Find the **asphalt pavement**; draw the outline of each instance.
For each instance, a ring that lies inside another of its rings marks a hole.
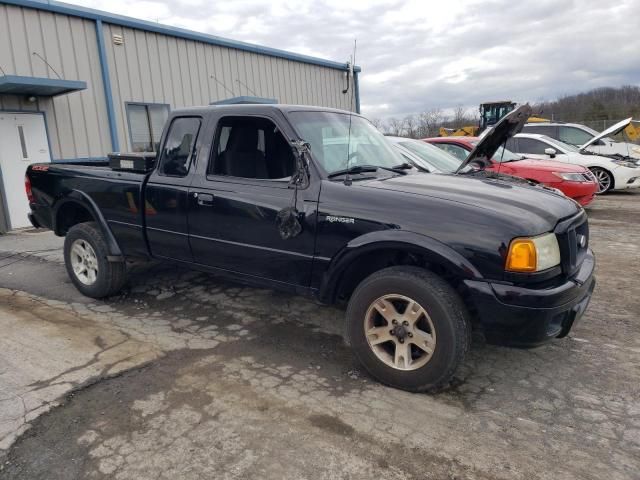
[[[640,268],[640,193],[622,192],[601,197],[589,211],[592,246],[596,254],[598,284],[589,311],[568,337],[530,351],[489,346],[478,336],[452,387],[438,395],[412,394],[382,386],[365,375],[342,340],[343,312],[299,297],[233,284],[209,275],[156,264],[136,271],[122,294],[102,302],[82,297],[69,282],[62,263],[61,240],[49,232],[29,231],[0,237],[0,408],[0,479],[174,479],[231,478],[552,479],[637,480],[640,469]]]

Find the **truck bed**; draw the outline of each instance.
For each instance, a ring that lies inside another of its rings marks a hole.
[[[142,190],[147,174],[134,172],[112,170],[106,162],[94,163],[74,162],[61,164],[35,164],[30,166],[27,172],[30,179],[35,203],[33,211],[36,222],[44,227],[52,229],[58,234],[64,234],[65,216],[72,215],[74,211],[68,207],[66,212],[64,203],[76,200],[93,204],[98,215],[102,215],[115,235],[120,241],[123,252],[127,255],[148,254],[143,232]]]

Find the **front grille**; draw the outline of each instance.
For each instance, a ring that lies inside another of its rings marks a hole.
[[[589,232],[587,216],[583,211],[571,219],[559,223],[555,231],[559,243],[561,254],[561,263],[563,271],[568,277],[575,274],[581,266],[589,246]]]
[[[588,181],[596,181],[596,179],[593,173],[589,170],[585,171],[587,172],[582,173],[582,176]]]

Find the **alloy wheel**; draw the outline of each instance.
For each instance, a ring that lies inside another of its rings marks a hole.
[[[72,268],[75,275],[79,281],[86,285],[91,285],[96,282],[98,274],[98,260],[94,249],[89,243],[81,239],[77,239],[72,244],[70,252],[70,259]]]
[[[408,297],[397,294],[390,294],[377,298],[369,307],[364,318],[364,330],[367,341],[371,349],[378,359],[387,365],[395,369],[407,371],[415,370],[425,365],[432,358],[436,345],[436,334],[433,322],[424,308],[416,301]]]
[[[611,178],[609,174],[605,170],[599,169],[595,169],[592,171],[598,183],[598,189],[596,193],[600,194],[606,192],[611,186]]]

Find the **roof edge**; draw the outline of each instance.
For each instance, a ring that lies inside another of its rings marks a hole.
[[[41,10],[93,20],[100,20],[106,23],[162,34],[166,35],[259,54],[346,71],[349,67],[347,63],[342,63],[255,44],[229,39],[185,29],[120,15],[52,0],[0,0],[0,4],[4,4]],[[355,66],[354,71],[361,71],[361,67]]]

